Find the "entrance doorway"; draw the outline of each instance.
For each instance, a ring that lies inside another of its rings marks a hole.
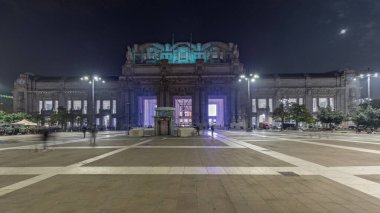
[[[191,126],[192,124],[192,101],[191,96],[176,96],[175,98],[174,96],[175,115],[175,124],[178,126]]]
[[[213,97],[208,99],[208,121],[210,126],[212,125],[222,127],[224,126],[224,111],[225,105],[224,107],[225,101],[224,97]]]
[[[155,96],[140,96],[139,99],[139,122],[141,126],[150,128],[154,127],[154,116],[155,110],[157,107],[157,100]]]

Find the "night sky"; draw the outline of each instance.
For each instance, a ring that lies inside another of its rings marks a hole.
[[[158,0],[154,1],[142,0],[131,1],[111,0],[28,0],[0,0],[0,92],[11,91],[14,81],[20,73],[29,72],[41,75],[59,76],[64,75],[77,75],[94,72],[104,75],[121,75],[121,67],[125,60],[125,51],[128,44],[150,42],[171,42],[173,32],[177,41],[189,41],[191,32],[194,42],[220,41],[237,43],[240,49],[240,57],[245,66],[261,73],[294,73],[325,72],[343,68],[380,70],[380,0],[298,0],[224,1],[220,0],[210,1],[172,1]],[[380,79],[372,81],[380,86]],[[380,92],[372,91],[373,95]]]

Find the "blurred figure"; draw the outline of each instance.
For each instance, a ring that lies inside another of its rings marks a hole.
[[[211,128],[212,138],[214,134],[214,125],[212,125]]]
[[[86,133],[87,129],[84,125],[82,128],[83,136],[83,138],[86,138]]]
[[[91,141],[90,139],[91,144],[95,145],[96,141],[97,130],[95,126],[94,128],[91,129]]]
[[[50,129],[47,128],[43,129],[42,134],[43,149],[46,150],[47,148],[47,142],[49,135],[49,130]]]
[[[200,128],[197,124],[195,128],[196,128],[197,137],[198,136],[200,136]]]

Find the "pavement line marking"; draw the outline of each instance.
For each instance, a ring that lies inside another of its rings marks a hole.
[[[361,148],[346,146],[337,145],[329,144],[314,142],[303,140],[296,139],[280,138],[276,138],[278,140],[283,140],[292,142],[309,144],[323,146],[337,148],[349,150],[356,151],[365,152],[375,154],[380,154],[380,150],[374,150]],[[253,134],[251,135],[253,135],[261,137],[261,136]],[[267,137],[274,138],[276,137],[265,136]]]
[[[237,143],[253,150],[264,154],[283,161],[294,165],[299,167],[300,171],[303,171],[317,174],[341,184],[357,190],[377,198],[380,199],[380,184],[375,182],[364,179],[335,169],[327,167],[311,162],[298,158],[273,151],[264,151],[268,148],[265,148],[240,141],[228,137],[220,134],[216,134],[217,137],[220,137],[227,141],[227,140],[231,141],[228,143]]]
[[[31,185],[47,179],[61,173],[62,172],[67,169],[77,168],[84,165],[95,161],[112,155],[123,151],[132,147],[134,146],[129,146],[127,147],[126,147],[109,152],[95,157],[72,164],[68,166],[54,169],[50,172],[33,177],[13,184],[0,188],[0,197],[17,190]],[[149,139],[136,144],[135,145],[137,146],[148,142],[152,140],[153,139]]]
[[[246,147],[238,146],[139,146],[137,147],[132,147],[135,148],[139,148],[137,149],[144,148],[167,148],[171,149],[182,148],[190,148],[213,149],[232,149],[239,148],[237,149],[244,148]]]
[[[178,174],[181,172],[170,173],[170,171],[178,171],[178,168],[185,168],[189,171],[194,168],[194,171],[207,170],[207,174],[221,174],[250,175],[268,175],[273,174],[278,175],[278,172],[283,172],[285,171],[297,173],[299,175],[319,175],[319,170],[307,171],[299,167],[221,167],[207,167],[203,166],[197,167],[164,167],[129,166],[125,167],[119,166],[87,166],[85,167],[75,167],[68,169],[65,167],[0,167],[0,175],[40,175],[49,173],[66,174],[143,174]],[[336,171],[334,170],[353,175],[380,175],[380,166],[350,166],[346,167],[327,167],[326,171]],[[193,173],[189,172],[188,174],[197,174],[200,172]]]
[[[40,140],[40,143],[35,143],[30,145],[26,145],[10,147],[0,148],[0,151],[18,149],[16,150],[23,149],[39,149],[43,148],[43,146]],[[47,145],[61,145],[70,143],[83,142],[88,142],[89,140],[89,138],[83,138],[81,139],[74,139],[66,141],[48,141]],[[97,137],[97,139],[103,139],[107,138],[120,136],[117,134],[115,135],[109,136],[105,136]]]

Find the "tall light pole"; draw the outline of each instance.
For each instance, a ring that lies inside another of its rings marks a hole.
[[[363,78],[367,77],[367,100],[369,101],[371,100],[370,96],[371,98],[370,93],[370,87],[371,83],[370,82],[372,77],[376,78],[378,77],[378,73],[374,73],[368,72],[369,73],[361,74],[353,79],[356,80],[357,80],[357,78],[365,79]]]
[[[250,89],[250,85],[252,82],[256,82],[254,81],[259,78],[259,75],[257,74],[252,74],[252,73],[248,75],[241,75],[238,81],[241,82],[244,80],[247,81],[247,92],[248,94],[246,112],[246,130],[247,132],[252,130],[251,124],[252,122],[252,115],[251,104],[252,106],[251,100]]]
[[[92,100],[91,98],[92,106],[92,113],[91,120],[92,118],[91,125],[92,123],[92,128],[94,128],[96,127],[95,116],[96,115],[95,108],[95,82],[100,82],[104,84],[105,82],[102,78],[97,75],[93,75],[89,77],[88,76],[84,76],[80,78],[80,80],[85,81],[87,81],[91,86],[91,94]]]

